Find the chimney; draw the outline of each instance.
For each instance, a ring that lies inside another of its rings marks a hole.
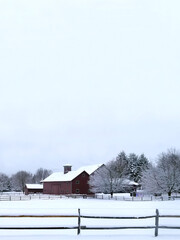
[[[64,165],[64,174],[69,173],[67,172],[71,171],[71,167],[73,167],[69,164],[65,164],[67,165]]]

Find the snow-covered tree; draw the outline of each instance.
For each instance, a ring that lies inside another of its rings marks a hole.
[[[152,164],[150,164],[148,169],[145,171],[144,172],[142,178],[142,186],[144,190],[148,193],[154,194],[157,193],[161,193],[160,189],[159,191],[158,182],[158,178],[157,180],[158,175],[158,171],[156,167]]]
[[[133,153],[131,154],[129,154],[128,159],[128,170],[130,179],[136,182],[140,183],[141,181],[142,176],[144,171],[148,169],[149,163],[148,159],[143,155],[145,154],[142,154],[139,156]]]
[[[143,154],[139,156],[135,154],[129,154],[131,155],[127,156],[124,151],[121,152],[117,155],[117,157],[108,163],[102,168],[101,168],[92,175],[89,182],[90,188],[92,192],[97,193],[95,192],[111,193],[111,196],[114,192],[118,192],[123,191],[128,188],[130,188],[127,183],[130,180],[132,180],[139,183],[142,176],[142,173],[147,167],[149,163],[147,159]]]
[[[137,177],[138,172],[137,174],[138,157],[136,154],[132,153],[130,155],[129,153],[128,160],[128,171],[130,179],[135,181]]]
[[[6,174],[0,173],[0,191],[9,191],[10,189],[10,180],[8,176]]]
[[[167,193],[169,197],[171,194],[175,192],[179,192],[180,188],[180,154],[175,151],[177,150],[168,150],[167,153],[163,153],[159,156],[158,161],[156,166],[150,166],[148,170],[144,172],[142,180],[142,185],[144,189],[148,192],[155,193]]]
[[[106,193],[110,193],[112,197],[113,195],[113,193],[116,192],[122,191],[124,188],[123,181],[125,180],[125,176],[123,173],[123,168],[121,174],[114,169],[114,161],[112,161],[105,165],[99,169],[92,175],[91,174],[89,182],[90,190],[94,193],[101,192]]]

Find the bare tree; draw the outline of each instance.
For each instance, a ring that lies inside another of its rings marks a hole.
[[[129,171],[128,166],[128,161],[129,161],[127,156],[126,155],[124,151],[123,151],[119,153],[115,159],[110,162],[110,167],[113,171],[117,173],[119,177],[127,175],[128,176],[129,174],[128,169]]]
[[[23,191],[24,193],[24,188],[26,183],[32,183],[32,174],[28,172],[24,171],[20,171],[18,172],[12,176],[11,180],[12,182],[13,189],[16,190]]]
[[[152,193],[167,193],[170,197],[172,193],[177,192],[180,190],[180,154],[175,150],[168,150],[167,153],[163,153],[159,156],[158,161],[156,166],[151,166],[148,170],[144,172],[142,180],[142,185],[145,190]]]
[[[47,169],[39,168],[36,172],[33,177],[33,182],[35,183],[39,183],[46,178],[51,174],[52,174],[52,171]]]

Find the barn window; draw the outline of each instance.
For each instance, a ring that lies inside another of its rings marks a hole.
[[[78,180],[77,179],[76,184],[79,184],[81,182]]]
[[[83,172],[82,177],[85,177],[85,173],[84,174]]]
[[[79,193],[80,192],[79,189],[76,189],[76,193]]]

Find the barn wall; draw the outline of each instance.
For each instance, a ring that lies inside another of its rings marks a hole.
[[[89,179],[89,176],[85,171],[83,172],[72,181],[72,193],[75,194],[88,194],[89,192],[89,187],[88,183]]]
[[[27,194],[28,196],[29,192],[26,186],[25,185],[24,192],[26,196]]]
[[[68,194],[72,193],[72,186],[71,182],[44,182],[44,188],[43,193],[46,194],[53,194],[57,195],[64,194]]]
[[[25,195],[39,193],[43,193],[43,189],[28,189],[26,186],[25,189]]]
[[[72,181],[68,182],[44,182],[43,189],[43,193],[46,194],[53,194],[57,195],[64,194],[88,194],[89,192],[89,187],[88,183],[89,179],[89,175],[84,171]]]

